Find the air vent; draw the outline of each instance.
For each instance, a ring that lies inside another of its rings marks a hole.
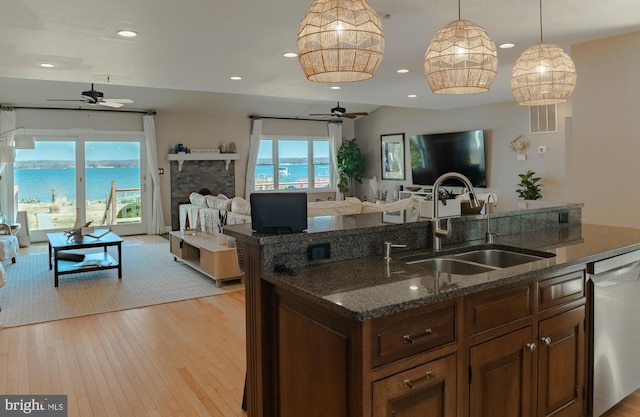
[[[530,106],[530,134],[557,132],[557,104],[549,104],[551,105]]]

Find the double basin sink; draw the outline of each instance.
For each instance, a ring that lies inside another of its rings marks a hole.
[[[473,275],[492,271],[541,260],[556,256],[551,253],[501,245],[490,245],[486,247],[471,247],[462,252],[447,254],[432,254],[428,257],[421,255],[416,255],[409,257],[406,261],[407,264],[416,264],[429,270],[434,271],[460,275]]]

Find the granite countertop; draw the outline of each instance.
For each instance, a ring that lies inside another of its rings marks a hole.
[[[406,264],[407,260],[434,255],[430,249],[400,252],[394,252],[390,264],[379,257],[370,257],[295,269],[296,275],[265,273],[263,279],[347,317],[361,321],[371,319],[520,281],[545,274],[568,266],[588,263],[640,248],[640,229],[581,224],[562,229],[523,234],[502,236],[495,239],[495,244],[517,247],[526,252],[530,250],[547,252],[555,256],[516,266],[472,275],[460,275],[429,271],[418,264]],[[467,242],[463,244],[446,247],[437,256],[463,251],[466,245],[483,245],[483,242]]]
[[[251,224],[245,223],[225,226],[224,233],[242,241],[259,245],[276,244],[285,239],[289,242],[304,241],[312,234],[316,237],[320,237],[324,235],[338,236],[342,234],[351,236],[355,231],[366,233],[387,228],[392,224],[394,228],[402,228],[429,227],[430,219],[418,217],[404,218],[399,222],[392,219],[385,219],[381,213],[365,213],[367,214],[309,217],[308,222],[308,228],[305,233],[289,234],[285,235],[261,234],[252,231]],[[549,211],[555,211],[561,208],[570,209],[583,207],[583,203],[565,203],[542,201],[501,201],[496,205],[491,204],[490,215],[493,220],[501,217],[531,214]],[[453,218],[454,222],[474,221],[487,218],[483,215],[466,215]]]

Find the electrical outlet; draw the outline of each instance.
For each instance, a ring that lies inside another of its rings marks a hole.
[[[325,259],[329,259],[331,255],[330,250],[330,243],[320,243],[318,244],[310,244],[307,250],[308,260],[312,261],[316,261]]]
[[[560,212],[558,215],[559,224],[565,224],[569,222],[569,213],[567,212]]]

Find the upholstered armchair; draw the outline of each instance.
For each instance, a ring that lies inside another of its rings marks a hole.
[[[18,255],[19,247],[19,243],[18,238],[11,233],[11,229],[8,225],[3,223],[4,224],[0,224],[0,262],[4,262],[10,259],[12,263],[16,263],[16,258]]]

